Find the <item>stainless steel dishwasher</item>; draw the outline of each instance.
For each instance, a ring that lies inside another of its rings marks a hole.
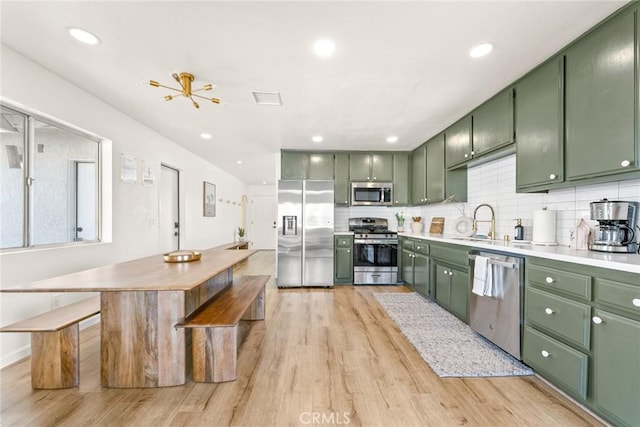
[[[522,310],[523,268],[524,258],[518,257],[508,254],[471,250],[469,254],[470,268],[470,289],[473,289],[473,282],[476,256],[481,256],[487,258],[487,268],[491,268],[493,290],[498,289],[489,295],[481,295],[471,292],[470,297],[470,324],[471,328],[519,360],[521,360]]]

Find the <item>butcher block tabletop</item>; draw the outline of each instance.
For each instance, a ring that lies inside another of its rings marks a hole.
[[[165,262],[162,254],[155,255],[120,263],[108,265],[7,288],[0,289],[0,292],[95,292],[122,291],[145,291],[162,290],[171,291],[190,290],[247,258],[257,251],[251,249],[243,250],[227,250],[216,248],[203,251],[201,259],[197,261],[178,263],[171,263]]]

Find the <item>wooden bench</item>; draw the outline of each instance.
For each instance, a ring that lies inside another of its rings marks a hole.
[[[100,313],[100,296],[95,296],[53,310],[0,328],[0,332],[31,332],[31,371],[32,389],[58,389],[76,387],[79,383],[79,322]]]
[[[232,381],[237,378],[237,351],[241,341],[238,336],[240,332],[239,326],[240,320],[264,320],[265,314],[265,286],[270,276],[262,275],[258,276],[243,276],[237,279],[229,286],[216,295],[183,321],[175,326],[181,328],[192,328],[192,358],[193,382],[221,382]]]

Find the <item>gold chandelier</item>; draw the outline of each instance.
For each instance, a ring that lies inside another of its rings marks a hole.
[[[213,88],[212,84],[207,84],[199,89],[192,90],[191,85],[194,80],[194,76],[192,74],[185,72],[178,74],[173,72],[172,76],[182,88],[178,89],[163,85],[156,81],[150,79],[149,84],[154,87],[160,87],[172,90],[178,92],[183,96],[189,98],[192,102],[193,106],[197,109],[199,108],[199,104],[192,98],[194,97],[201,98],[219,105],[220,100],[216,98],[208,98],[195,93],[195,92],[212,90]],[[163,97],[167,101],[173,100],[177,95],[167,95]]]

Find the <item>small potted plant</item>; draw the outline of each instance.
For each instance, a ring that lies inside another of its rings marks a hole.
[[[413,216],[412,219],[413,221],[410,226],[413,233],[421,233],[423,230],[422,216]]]
[[[244,241],[245,239],[245,235],[246,231],[245,228],[241,227],[238,227],[238,235],[239,241]]]
[[[396,212],[395,215],[397,222],[397,230],[398,232],[402,232],[404,231],[404,227],[403,227],[405,220],[404,216],[402,212]]]

